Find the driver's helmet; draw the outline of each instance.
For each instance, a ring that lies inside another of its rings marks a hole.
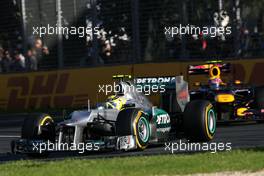
[[[108,97],[107,100],[106,104],[107,108],[114,109],[116,109],[121,110],[123,106],[126,102],[126,100],[124,96],[124,88],[122,84],[117,84],[117,86],[115,88],[115,94]]]
[[[124,104],[126,104],[127,101],[125,97],[123,96],[119,96],[113,95],[109,97],[108,98],[106,104],[107,108],[114,109],[122,110],[121,109],[123,108]]]
[[[107,102],[110,101],[112,101],[118,97],[116,95],[112,95],[107,98]]]
[[[220,76],[221,72],[219,67],[215,65],[216,66],[212,66],[209,71],[209,75],[210,77],[209,81],[209,85],[211,89],[217,89],[215,90],[219,89],[222,82],[222,81]]]
[[[112,95],[107,98],[107,101],[112,101],[122,96],[124,96],[124,89],[122,85],[123,84],[117,84],[114,88],[114,95]]]

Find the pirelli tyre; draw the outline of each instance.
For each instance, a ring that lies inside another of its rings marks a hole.
[[[207,142],[213,139],[216,129],[216,115],[212,105],[209,101],[203,100],[195,100],[188,103],[185,108],[183,121],[185,134],[188,140],[195,142]]]
[[[260,86],[262,87],[256,87],[255,90],[255,102],[258,109],[264,109],[264,86]]]
[[[149,119],[148,118],[141,109],[135,108],[129,108],[120,111],[118,117],[117,116],[116,128],[116,132],[118,136],[123,136],[134,135],[136,140],[137,149],[144,150],[147,146],[149,142],[150,136],[151,135]]]
[[[54,121],[51,116],[50,116],[46,114],[35,114],[31,116],[26,118],[23,123],[22,128],[21,135],[22,139],[37,140],[46,140],[55,141],[55,126]]]
[[[262,87],[256,87],[255,90],[255,95],[254,100],[255,98],[255,104],[257,109],[262,111],[264,108],[264,86],[260,86]],[[257,120],[258,123],[264,123],[264,120]]]

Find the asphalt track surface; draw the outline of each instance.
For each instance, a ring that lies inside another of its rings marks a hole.
[[[264,147],[264,124],[248,123],[234,123],[224,126],[222,125],[217,127],[215,138],[212,142],[221,143],[231,143],[232,149],[243,148],[249,148]],[[32,159],[22,154],[18,155],[11,154],[10,143],[12,140],[19,139],[21,127],[23,120],[28,114],[15,114],[13,115],[0,115],[0,163],[17,160],[26,159]],[[72,157],[84,159],[89,159],[111,157],[133,156],[146,155],[171,154],[185,153],[191,152],[189,151],[184,151],[176,150],[172,153],[172,151],[167,148],[165,144],[162,144],[157,146],[151,146],[143,151],[136,151],[128,152],[114,151],[92,152],[87,152],[83,154],[79,154],[75,152],[55,152],[50,154],[48,158],[43,160],[59,160]],[[173,143],[179,144],[179,141],[173,141]]]

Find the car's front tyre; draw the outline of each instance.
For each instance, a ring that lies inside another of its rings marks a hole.
[[[46,114],[35,114],[30,117],[26,118],[23,123],[22,127],[21,134],[22,139],[37,140],[46,140],[55,141],[55,126],[54,121],[51,116],[50,116]]]
[[[138,149],[142,150],[146,148],[148,145],[150,138],[151,134],[150,129],[150,124],[148,119],[144,113],[143,112],[143,111],[137,108],[130,108],[120,111],[119,113],[116,124],[116,131],[118,136],[126,136],[131,135],[135,136],[136,144]]]
[[[35,114],[25,119],[23,123],[21,133],[21,139],[35,142],[33,141],[41,141],[45,142],[48,141],[55,142],[56,133],[55,130],[55,125],[54,121],[51,116],[50,116],[46,114]],[[42,153],[36,150],[37,151],[26,153],[30,157],[47,157],[48,155],[47,151],[42,152]],[[11,142],[13,153],[15,150],[15,144]]]

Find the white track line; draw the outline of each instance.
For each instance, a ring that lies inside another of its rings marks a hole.
[[[22,136],[16,135],[0,135],[0,138],[20,138]]]

